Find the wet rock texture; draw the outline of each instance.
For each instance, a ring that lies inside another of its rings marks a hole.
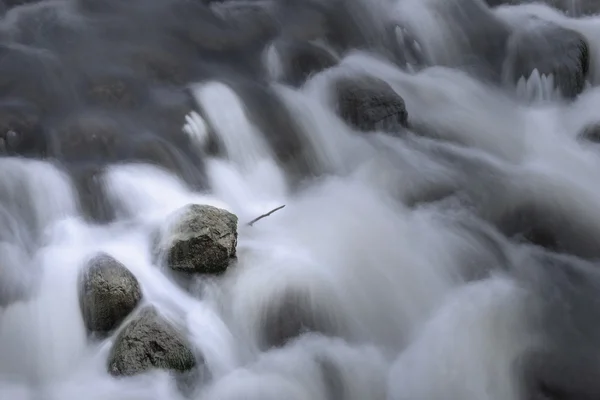
[[[103,333],[110,332],[119,326],[123,321],[137,306],[142,298],[142,291],[136,278],[124,265],[109,255],[102,253],[89,260],[87,267],[81,276],[82,285],[80,293],[80,300],[82,313],[85,325],[89,331]]]
[[[220,274],[226,270],[232,258],[236,255],[238,219],[235,215],[225,210],[210,206],[193,204],[179,210],[171,216],[167,228],[162,231],[158,240],[157,253],[171,269],[182,272],[206,274]]]
[[[151,306],[143,308],[123,329],[116,338],[109,357],[108,370],[112,376],[130,376],[142,373],[152,369],[161,369],[179,372],[185,372],[191,370],[196,366],[197,362],[189,344],[183,334],[174,327]]]
[[[396,132],[408,126],[408,116],[404,101],[387,83],[379,79],[371,77],[363,77],[351,80],[341,80],[336,84],[337,96],[337,105],[340,116],[353,127],[361,131],[371,131],[378,130],[388,132]]]

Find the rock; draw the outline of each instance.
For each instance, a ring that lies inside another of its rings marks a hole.
[[[78,193],[78,200],[80,208],[86,219],[96,222],[107,223],[113,220],[116,216],[114,207],[109,198],[104,182],[103,177],[106,171],[106,166],[100,163],[70,163],[66,165],[70,172],[70,176]]]
[[[421,44],[417,40],[416,36],[404,26],[394,24],[388,26],[387,29],[388,42],[390,43],[390,47],[398,65],[403,68],[411,70],[416,70],[421,68],[426,65],[426,60],[422,50]]]
[[[124,109],[130,109],[139,106],[143,101],[146,96],[143,89],[143,83],[133,77],[123,73],[115,73],[90,77],[87,81],[85,87],[85,95],[88,101],[95,105],[114,107]]]
[[[595,143],[600,143],[600,124],[593,124],[586,126],[578,136],[579,139],[590,142]]]
[[[231,258],[235,256],[237,243],[237,217],[225,210],[210,206],[191,204],[177,211],[171,218],[171,223],[160,235],[158,245],[158,254],[165,259],[167,265],[173,270],[191,273],[214,274],[223,273],[227,268]]]
[[[26,251],[19,246],[6,240],[0,240],[0,255],[2,262],[0,262],[0,294],[0,310],[13,304],[20,301],[28,301],[33,294],[38,283],[41,272],[33,266]],[[3,226],[9,226],[6,216],[2,216],[1,219]],[[16,234],[10,230],[7,232],[2,232],[2,236],[9,234]]]
[[[128,65],[139,75],[154,82],[173,85],[182,85],[191,79],[192,75],[189,65],[189,61],[185,57],[181,55],[183,46],[174,46],[167,48],[156,47],[145,44],[141,44],[131,49],[127,49],[128,61]]]
[[[46,139],[41,125],[39,111],[36,107],[28,102],[18,99],[5,99],[0,102],[0,154],[40,157],[46,154],[47,146]]]
[[[361,77],[360,79],[348,80],[342,80],[338,82],[335,89],[337,94],[337,106],[339,114],[344,120],[356,129],[363,131],[381,130],[387,132],[397,132],[408,126],[408,116],[403,99],[385,82],[379,79],[371,77]]]
[[[218,41],[212,40],[207,41],[212,43],[221,42],[220,50],[235,48],[240,48],[243,46],[253,46],[258,44],[262,45],[276,36],[280,29],[279,23],[274,16],[271,5],[269,1],[243,0],[231,0],[226,2],[211,3],[210,9],[225,22],[228,28],[221,36]],[[207,40],[203,40],[202,43],[205,47]]]
[[[318,333],[328,336],[335,336],[340,334],[339,328],[340,322],[336,320],[323,308],[316,307],[312,302],[311,295],[301,290],[291,289],[284,292],[263,311],[259,335],[261,348],[265,350],[275,347],[282,347],[306,333]]]
[[[549,22],[533,20],[523,28],[514,32],[509,39],[507,47],[507,57],[503,74],[509,83],[516,84],[521,78],[528,79],[536,69],[540,75],[548,77],[552,75],[554,83],[554,87],[559,89],[564,97],[573,98],[583,91],[588,74],[590,59],[588,44],[584,37],[576,31],[564,28]]]
[[[276,45],[276,49],[281,67],[281,80],[288,84],[296,87],[302,85],[310,75],[314,74],[338,64],[336,57],[324,48],[307,41],[291,40],[287,40],[281,42]]]
[[[593,0],[517,0],[486,0],[487,4],[492,7],[496,7],[504,5],[515,5],[533,3],[543,3],[562,11],[567,15],[571,17],[577,17],[596,14],[600,12],[600,2]]]
[[[116,338],[109,357],[108,370],[112,376],[130,376],[154,369],[160,369],[183,372],[193,369],[197,364],[196,359],[185,337],[158,313],[154,307],[149,306],[142,309],[134,319],[126,325]]]
[[[102,112],[92,109],[77,112],[64,118],[58,125],[54,131],[53,155],[65,162],[111,162],[122,161],[127,153],[130,140],[130,133],[127,129],[127,120],[119,118],[119,115],[106,112]]]
[[[4,98],[11,98],[20,99],[31,104],[42,112],[53,112],[63,108],[72,106],[76,96],[65,66],[59,58],[50,52],[30,46],[0,43],[0,57],[2,61],[0,65],[0,91]]]
[[[112,257],[104,253],[100,253],[90,260],[86,269],[81,276],[82,284],[80,295],[81,308],[85,325],[89,331],[103,333],[112,331],[132,312],[139,303],[142,297],[140,285],[134,275],[122,264]]]

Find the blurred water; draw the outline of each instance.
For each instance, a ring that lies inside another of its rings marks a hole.
[[[0,398],[19,400],[137,400],[186,398],[166,372],[156,371],[133,378],[115,379],[105,371],[112,338],[94,342],[87,338],[77,299],[77,275],[90,255],[103,250],[125,264],[140,281],[145,301],[185,325],[191,343],[204,357],[212,378],[187,396],[198,399],[517,400],[531,398],[531,377],[522,360],[546,348],[558,362],[569,356],[571,344],[545,330],[544,317],[587,322],[593,332],[596,298],[587,298],[589,310],[560,290],[552,291],[545,285],[564,285],[527,254],[535,250],[503,232],[505,220],[528,206],[543,216],[532,221],[552,231],[572,257],[568,264],[591,283],[598,280],[584,261],[600,257],[595,234],[600,231],[600,188],[595,183],[600,165],[598,149],[578,136],[587,126],[598,122],[597,63],[593,63],[587,90],[571,103],[564,102],[550,78],[537,73],[522,78],[510,92],[457,68],[465,45],[453,26],[460,18],[440,18],[446,8],[476,7],[482,15],[518,25],[525,14],[541,15],[586,34],[594,57],[600,45],[596,32],[600,19],[571,20],[546,7],[529,5],[500,8],[492,12],[477,1],[402,0],[378,3],[358,26],[373,33],[368,40],[380,37],[371,21],[397,19],[413,30],[431,67],[406,70],[370,51],[348,51],[337,66],[312,76],[298,89],[269,80],[264,86],[291,118],[286,130],[277,125],[277,137],[298,139],[291,153],[311,168],[302,174],[280,161],[266,129],[284,118],[268,107],[265,120],[255,116],[261,99],[236,81],[215,78],[194,82],[190,90],[204,116],[197,115],[197,126],[184,130],[190,143],[176,155],[194,154],[203,161],[207,184],[197,188],[174,170],[140,162],[107,163],[96,178],[115,217],[105,224],[86,218],[73,181],[60,162],[8,157],[0,159],[0,305]],[[209,204],[230,210],[239,216],[238,262],[221,278],[199,278],[194,290],[185,290],[151,258],[152,234],[172,212],[189,203]],[[335,80],[366,75],[384,80],[405,100],[411,128],[394,137],[382,132],[358,133],[336,115],[331,92]],[[314,324],[315,331],[276,349],[264,345],[274,312],[294,318],[295,309]],[[46,3],[73,15],[88,15],[67,2]],[[281,205],[286,207],[250,227],[245,223]],[[583,375],[594,375],[593,365],[575,360]],[[221,151],[212,154],[206,147],[209,140],[217,140]],[[598,391],[597,383],[580,389],[583,394]],[[581,332],[585,347],[599,344]],[[109,13],[101,23],[115,23]],[[130,13],[142,12],[132,4]]]

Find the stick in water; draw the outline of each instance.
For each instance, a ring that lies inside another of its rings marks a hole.
[[[274,209],[269,212],[258,217],[254,219],[247,224],[249,226],[253,226],[253,224],[264,218],[268,217],[269,216],[275,212],[284,208],[285,206],[285,204]]]

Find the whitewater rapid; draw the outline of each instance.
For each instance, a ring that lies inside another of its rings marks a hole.
[[[59,163],[13,157],[0,157],[0,291],[12,301],[0,310],[0,398],[15,400],[235,400],[443,400],[528,400],[528,384],[519,360],[549,346],[560,361],[569,357],[568,345],[578,334],[544,331],[547,315],[556,313],[556,322],[581,326],[599,314],[594,302],[586,312],[587,291],[580,299],[554,281],[562,275],[544,271],[543,257],[554,257],[582,268],[590,281],[597,282],[585,263],[600,256],[593,233],[600,233],[600,186],[596,185],[600,163],[600,146],[583,141],[579,134],[590,124],[598,123],[600,99],[597,64],[584,93],[569,103],[554,91],[552,78],[533,74],[521,80],[511,93],[448,65],[406,71],[372,53],[355,50],[342,55],[337,66],[314,75],[297,89],[274,81],[267,84],[293,118],[308,168],[302,176],[282,165],[258,124],[254,124],[234,86],[217,80],[194,83],[191,91],[204,116],[180,124],[206,162],[207,190],[195,190],[169,170],[143,163],[112,164],[97,177],[116,216],[110,223],[92,222],[82,214],[74,183]],[[140,282],[146,304],[153,304],[168,318],[182,325],[192,345],[205,357],[206,370],[197,383],[185,389],[164,370],[118,380],[107,373],[106,362],[113,338],[89,340],[78,303],[78,275],[87,259],[102,250],[126,265]],[[240,217],[237,263],[221,278],[197,278],[184,288],[170,272],[152,261],[152,234],[176,209],[191,203],[215,205]],[[332,106],[330,85],[336,78],[371,75],[386,81],[404,99],[412,128],[395,137],[382,132],[360,133],[341,121]],[[564,240],[571,254],[560,255],[505,236],[494,226],[511,210],[532,205],[547,213],[551,229],[571,232]],[[265,315],[291,300],[319,330],[302,336],[280,348],[263,348]],[[543,7],[517,6],[496,11],[499,17],[517,24],[523,13],[536,12],[586,34],[595,56],[600,45],[600,19],[571,20]],[[392,8],[410,20],[426,52],[436,48],[440,32],[431,28],[429,17],[414,0],[402,0]],[[207,153],[208,124],[223,145],[227,157]],[[597,347],[598,340],[581,332],[584,349]],[[250,220],[284,204],[284,208],[248,227]],[[266,70],[278,72],[273,55],[264,58]],[[563,304],[580,312],[573,317],[558,306]],[[452,60],[439,57],[439,64],[452,64]],[[581,376],[594,376],[594,371],[584,370]]]

